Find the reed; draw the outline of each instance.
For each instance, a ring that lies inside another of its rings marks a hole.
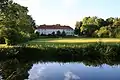
[[[86,44],[76,45],[72,44],[72,46],[68,45],[43,45],[45,46],[39,45],[22,45],[10,47],[1,47],[0,50],[0,55],[1,59],[10,58],[29,59],[44,59],[42,60],[49,59],[54,60],[55,58],[62,59],[62,58],[70,60],[81,60],[86,59],[88,60],[103,59],[107,61],[107,59],[118,60],[120,59],[120,44],[105,44],[100,42],[98,43],[90,44]]]

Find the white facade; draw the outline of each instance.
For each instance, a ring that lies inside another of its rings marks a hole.
[[[62,33],[64,30],[67,36],[68,35],[74,35],[74,30],[72,29],[37,29],[36,28],[35,33],[38,32],[39,32],[40,36],[42,34],[48,35],[53,33],[54,31],[56,35],[57,31],[60,31]]]

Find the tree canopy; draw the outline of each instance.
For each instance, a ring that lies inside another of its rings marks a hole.
[[[75,34],[77,34],[81,36],[92,37],[118,37],[120,34],[119,35],[120,31],[120,28],[119,30],[120,24],[120,18],[115,18],[111,17],[106,19],[99,18],[95,16],[91,17],[86,17],[82,19],[84,20],[80,21],[77,21],[75,27]]]
[[[5,37],[13,33],[9,33],[8,35],[8,32],[12,32],[8,30],[12,30],[16,33],[13,35],[16,35],[20,37],[22,42],[22,39],[25,40],[24,38],[30,38],[30,37],[33,33],[34,32],[35,22],[32,18],[31,15],[28,15],[28,11],[27,7],[22,6],[19,4],[15,3],[11,0],[4,0],[0,1],[1,6],[0,7],[0,30],[2,30],[3,30],[1,34],[1,31],[0,32],[1,36],[0,34],[0,39],[4,41],[8,39],[8,37]],[[18,38],[15,40],[19,42],[21,40]],[[6,36],[2,36],[2,33],[4,33]],[[14,36],[13,38],[9,38],[11,40],[13,40]],[[4,30],[6,32],[3,32]],[[17,40],[18,39],[20,40]]]

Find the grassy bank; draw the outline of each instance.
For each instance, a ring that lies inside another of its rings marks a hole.
[[[64,58],[64,59],[71,60],[82,60],[86,59],[88,60],[103,59],[107,61],[108,59],[112,59],[112,60],[116,61],[120,59],[120,48],[119,39],[115,39],[109,38],[111,39],[99,38],[101,39],[95,38],[90,39],[82,38],[49,38],[38,39],[30,41],[26,43],[15,46],[0,46],[0,59],[14,58],[25,59],[30,59],[28,60],[37,59],[48,60],[48,59],[52,60],[56,59],[56,58],[60,60]],[[61,42],[57,41],[59,40],[63,40]],[[106,41],[105,40],[109,42],[103,42],[101,41]],[[90,40],[95,42],[89,42]],[[84,41],[84,43],[79,41]],[[74,40],[71,42],[69,41]],[[68,42],[65,41],[68,40]],[[100,41],[97,41],[98,40]]]
[[[74,46],[68,47],[64,46],[60,47],[51,47],[35,46],[22,46],[10,47],[6,47],[0,48],[0,57],[1,59],[14,58],[22,59],[33,60],[38,60],[36,59],[43,60],[53,60],[57,58],[59,60],[65,59],[66,60],[77,60],[75,61],[84,60],[104,60],[106,61],[110,59],[114,61],[116,61],[120,60],[120,44],[112,44],[112,45],[100,43],[95,43],[93,44],[81,45],[73,47]]]

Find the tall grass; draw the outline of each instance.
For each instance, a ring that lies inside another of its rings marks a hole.
[[[27,59],[31,60],[35,59],[36,61],[36,59],[49,60],[47,59],[53,60],[57,58],[59,60],[63,59],[68,60],[85,60],[83,59],[90,60],[103,60],[103,59],[107,61],[108,60],[110,59],[114,61],[120,60],[120,44],[106,44],[102,43],[98,42],[100,43],[89,44],[73,45],[75,44],[67,45],[43,45],[45,46],[41,45],[26,45],[10,47],[1,47],[0,50],[0,57],[5,58],[12,58]]]

